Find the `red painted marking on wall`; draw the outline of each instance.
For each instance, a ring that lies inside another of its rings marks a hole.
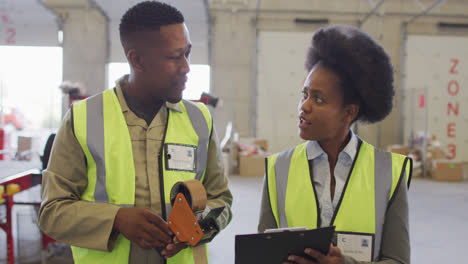
[[[419,99],[419,108],[424,108],[425,106],[425,94],[420,94]]]
[[[9,44],[15,44],[16,42],[15,38],[16,34],[16,29],[12,28],[8,28],[7,31],[7,38],[6,43]]]
[[[448,144],[448,153],[447,157],[448,159],[452,159],[456,158],[456,145],[454,144]]]
[[[454,80],[451,80],[448,85],[448,91],[449,95],[456,96],[458,93],[460,89],[458,81]],[[454,88],[456,90],[453,90],[453,86]]]
[[[2,22],[6,24],[11,24],[12,22],[9,16],[5,14],[2,14],[1,17]]]
[[[456,101],[455,106],[451,103],[453,102],[449,102],[448,104],[447,115],[450,116],[451,112],[456,116],[458,116],[459,112],[459,103],[457,102]]]
[[[460,90],[460,86],[458,81],[453,79],[449,81],[447,88],[448,95],[455,97],[459,94]],[[447,117],[453,116],[457,117],[459,113],[459,102],[450,100],[447,104]],[[460,60],[456,58],[450,58],[450,64],[449,75],[457,75],[458,73],[457,67],[460,62]],[[455,139],[456,137],[456,122],[447,122],[447,137]],[[452,159],[456,158],[456,145],[453,143],[448,143],[448,154],[447,158]]]
[[[452,66],[450,70],[450,74],[458,74],[458,71],[455,69],[459,62],[459,61],[460,60],[456,59],[453,58],[449,60],[452,62]]]
[[[447,128],[447,136],[450,138],[454,138],[456,137],[455,132],[456,127],[456,123],[452,122],[450,123],[448,123]]]

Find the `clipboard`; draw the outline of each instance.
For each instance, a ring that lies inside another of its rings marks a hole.
[[[335,226],[328,227],[309,230],[289,231],[283,231],[271,233],[266,233],[239,235],[235,235],[235,264],[237,264],[280,263],[287,260],[288,255],[292,254],[312,259],[312,258],[304,253],[304,249],[308,248],[312,248],[317,250],[324,254],[327,254],[334,234]]]

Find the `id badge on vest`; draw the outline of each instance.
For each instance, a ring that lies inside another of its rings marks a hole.
[[[196,166],[196,152],[197,148],[196,146],[179,144],[165,144],[165,160],[166,170],[185,171],[191,172],[195,172]]]
[[[337,236],[336,241],[337,247],[341,249],[342,254],[352,257],[356,260],[361,261],[371,262],[373,258],[374,246],[374,234],[361,233],[347,232],[336,232]]]

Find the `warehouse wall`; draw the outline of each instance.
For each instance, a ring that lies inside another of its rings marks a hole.
[[[0,1],[0,45],[19,46],[59,46],[57,35],[58,27],[56,22],[54,13],[46,7],[36,0],[25,0],[14,2],[11,0]],[[35,9],[35,12],[26,11],[26,10]],[[34,19],[34,23],[30,22]]]
[[[284,98],[267,97],[271,102],[269,107],[258,108],[260,99],[257,84],[257,70],[263,68],[258,63],[256,53],[258,46],[258,33],[263,31],[288,33],[293,32],[307,32],[312,36],[318,25],[294,24],[294,18],[329,19],[330,24],[347,24],[358,25],[360,20],[371,10],[370,1],[357,0],[343,1],[338,0],[320,1],[288,1],[272,0],[264,1],[242,0],[212,0],[211,5],[212,27],[212,59],[213,73],[212,91],[225,102],[215,113],[218,129],[222,135],[226,123],[232,120],[236,129],[243,136],[257,136],[261,130],[258,126],[258,116],[269,116],[260,112],[284,106]],[[381,147],[403,141],[402,119],[405,115],[401,102],[400,82],[404,69],[401,62],[404,57],[404,22],[423,11],[416,1],[386,1],[361,27],[382,44],[391,57],[395,68],[395,84],[396,88],[395,107],[391,115],[382,123],[375,125],[359,125],[358,130],[360,135],[371,143]],[[407,34],[450,35],[468,35],[468,30],[441,30],[437,25],[439,21],[447,22],[468,23],[468,2],[459,0],[446,2],[434,9],[427,15],[418,19],[406,28]],[[277,86],[287,73],[288,66],[285,65],[269,76],[272,90],[285,88]],[[272,151],[278,151],[285,146],[278,144],[272,130],[270,134],[262,131],[261,136],[266,136],[272,144]],[[292,121],[275,118],[265,122],[274,122],[276,127]],[[419,1],[426,9],[437,1]],[[294,127],[285,138],[293,136],[298,130]],[[301,81],[305,76],[305,72],[296,78]],[[303,66],[303,60],[295,62]],[[291,140],[290,146],[296,143]],[[290,43],[292,47],[296,43]]]
[[[107,63],[114,62],[127,62],[121,46],[118,30],[120,19],[124,12],[139,1],[113,1],[116,3],[110,3],[106,0],[101,1],[93,0],[5,0],[0,2],[0,45],[35,46],[63,46],[63,79],[83,83],[86,94],[93,94],[103,90],[107,87],[106,68]],[[165,1],[180,6],[180,10],[185,10],[185,18],[189,20],[188,27],[192,35],[193,53],[190,60],[194,64],[209,64],[209,46],[207,42],[209,32],[206,25],[207,16],[203,14],[205,5],[202,0],[191,2],[181,0],[176,3],[169,1]],[[63,30],[63,44],[58,41],[58,31]]]
[[[64,51],[63,60],[63,80],[79,81],[84,82],[87,94],[94,94],[103,90],[107,87],[105,65],[107,64],[109,55],[108,42],[107,19],[102,13],[97,10],[70,9],[62,11],[67,14],[64,24],[64,40],[63,47]]]
[[[109,57],[108,17],[96,6],[91,4],[88,0],[68,1],[41,0],[44,6],[53,12],[56,17],[58,28],[63,31],[63,43],[61,44],[63,48],[63,81],[79,82],[83,88],[83,94],[88,95],[92,95],[104,90],[107,86],[106,67]],[[68,97],[64,96],[62,99],[62,116],[68,109]]]
[[[235,129],[243,136],[260,136],[269,139],[275,151],[297,143],[297,130],[294,126],[284,134],[274,129],[295,122],[294,111],[283,117],[268,112],[273,109],[293,105],[296,99],[294,92],[284,98],[271,96],[279,89],[283,89],[286,84],[292,87],[300,85],[306,73],[301,70],[303,59],[298,54],[305,51],[307,44],[287,40],[287,33],[301,33],[306,40],[319,27],[325,25],[296,24],[295,18],[328,19],[333,24],[346,24],[357,25],[372,8],[370,4],[379,2],[373,0],[297,0],[293,1],[271,0],[212,0],[207,2],[210,6],[210,32],[202,27],[203,21],[188,24],[193,40],[200,35],[210,39],[206,42],[194,41],[194,51],[191,59],[192,63],[210,63],[212,67],[211,84],[212,92],[223,100],[214,112],[217,129],[222,138],[227,122],[233,121]],[[125,62],[125,57],[121,50],[117,30],[119,21],[110,20],[104,12],[87,0],[23,0],[24,5],[43,4],[43,16],[48,16],[47,22],[32,25],[24,23],[31,14],[22,14],[20,6],[12,17],[16,32],[16,42],[8,45],[58,45],[56,34],[60,26],[64,31],[64,79],[82,80],[91,94],[106,88],[105,65],[109,62]],[[361,27],[380,42],[391,56],[395,67],[395,83],[397,90],[394,112],[383,122],[376,125],[359,125],[358,130],[360,135],[368,141],[381,147],[403,141],[403,119],[407,114],[401,102],[400,82],[403,82],[405,35],[425,35],[468,36],[467,29],[450,30],[438,28],[437,23],[441,21],[445,22],[468,23],[468,2],[463,0],[449,0],[405,28],[403,23],[433,4],[436,0],[386,0]],[[299,56],[288,64],[284,59],[277,61],[278,67],[272,67],[266,73],[261,54],[279,53],[287,50]],[[274,32],[281,39],[281,33],[285,35],[284,42],[277,46],[273,43],[265,48],[260,42],[260,35]],[[12,24],[5,22],[4,16],[9,5],[0,9],[2,20],[0,24],[0,45],[9,39],[8,31]],[[54,12],[68,15],[63,17],[55,16]],[[272,128],[265,128],[265,123],[272,123]],[[281,140],[283,144],[274,145]]]

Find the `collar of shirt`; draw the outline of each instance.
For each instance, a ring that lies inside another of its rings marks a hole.
[[[345,147],[340,153],[338,157],[338,162],[343,161],[346,165],[350,165],[355,157],[357,150],[358,141],[357,137],[351,129],[350,131],[351,137],[348,143]],[[314,160],[317,158],[321,159],[323,157],[327,157],[327,155],[321,147],[317,141],[308,141],[306,147],[306,151],[308,160]]]
[[[117,96],[118,96],[121,103],[122,112],[126,112],[130,110],[128,106],[126,101],[120,99],[123,99],[122,86],[124,86],[128,83],[128,79],[129,75],[127,74],[116,80],[116,84]],[[179,104],[177,103],[172,103],[165,101],[165,106],[169,109],[179,112],[183,112]]]

